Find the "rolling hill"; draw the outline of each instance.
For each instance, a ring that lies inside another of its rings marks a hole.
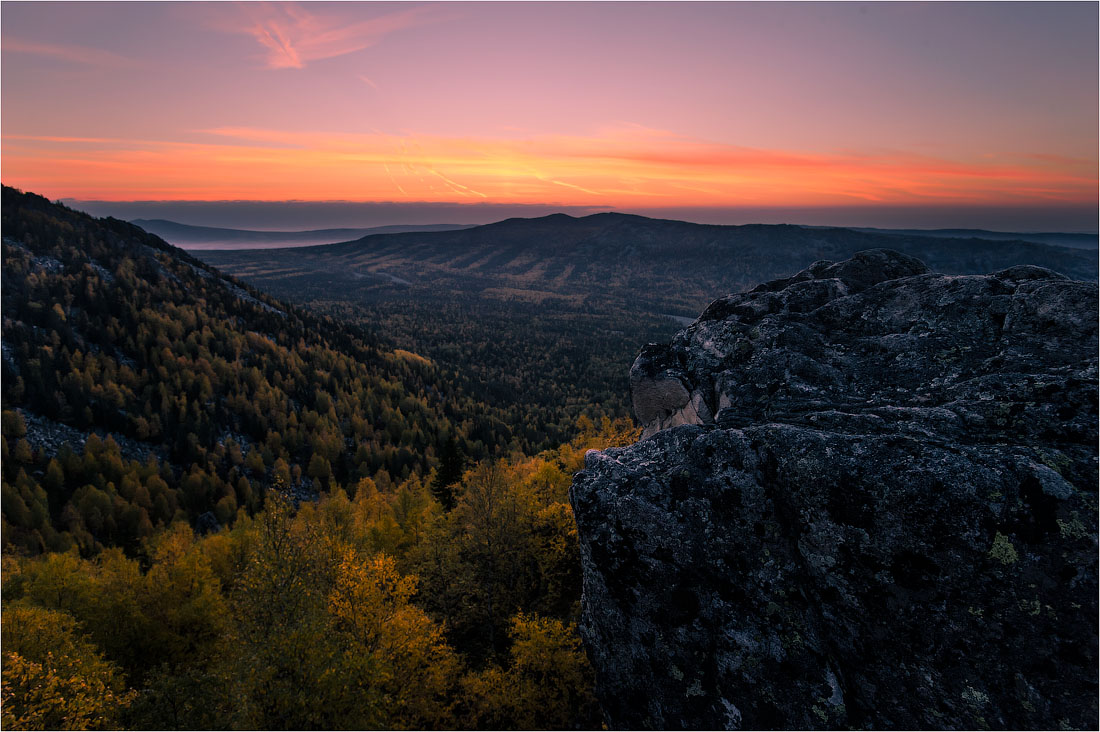
[[[714,226],[609,213],[576,218],[561,213],[536,219],[516,219],[455,231],[372,235],[340,244],[275,251],[203,253],[205,260],[272,291],[295,292],[322,286],[328,293],[356,299],[385,296],[396,288],[410,288],[401,296],[437,296],[451,291],[489,298],[616,303],[631,310],[694,315],[715,297],[790,273],[821,259],[842,260],[864,249],[891,248],[919,258],[935,270],[951,274],[984,273],[1022,263],[1045,266],[1077,279],[1095,279],[1097,272],[1096,256],[1082,251],[1022,241],[1002,241],[878,233],[833,228],[819,229],[785,225]]]

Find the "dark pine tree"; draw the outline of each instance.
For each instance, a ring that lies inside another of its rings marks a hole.
[[[465,459],[453,435],[447,437],[440,453],[440,464],[431,485],[431,491],[440,502],[446,511],[450,511],[455,505],[453,486],[461,480],[465,463]]]

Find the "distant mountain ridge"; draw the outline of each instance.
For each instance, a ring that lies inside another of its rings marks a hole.
[[[447,233],[452,235],[423,239],[424,243],[448,245],[492,244],[499,246],[530,245],[540,236],[550,236],[566,249],[556,248],[562,252],[572,246],[599,241],[614,243],[632,238],[647,251],[658,252],[675,237],[678,244],[691,243],[694,251],[711,251],[715,245],[722,247],[739,243],[752,245],[764,239],[783,241],[787,250],[801,243],[839,242],[838,237],[870,244],[896,243],[901,248],[923,248],[938,250],[941,246],[923,239],[952,240],[953,245],[985,254],[1000,251],[1041,258],[1052,254],[1026,246],[1006,249],[1000,244],[1033,245],[1070,249],[1087,248],[1091,236],[1095,247],[1095,235],[1072,233],[1051,233],[1021,234],[973,229],[879,229],[860,227],[819,227],[788,224],[749,224],[737,225],[703,224],[612,212],[576,217],[562,213],[534,218],[511,218],[485,225],[449,229],[444,232],[372,232],[355,239],[331,244],[332,251],[343,250],[351,243],[375,244],[382,242],[372,237],[389,234],[396,235],[414,233]]]
[[[260,252],[209,252],[203,258],[240,276],[284,279],[325,276],[333,287],[343,281],[359,290],[370,283],[419,285],[479,291],[487,287],[505,286],[547,292],[619,299],[616,285],[669,292],[664,305],[695,313],[713,298],[804,268],[817,259],[842,260],[863,249],[891,248],[922,259],[937,271],[953,274],[986,273],[1018,264],[1044,266],[1076,279],[1091,280],[1097,278],[1097,257],[1079,249],[1024,241],[959,238],[785,225],[708,225],[614,213],[602,213],[577,218],[562,213],[533,219],[516,218],[460,230],[369,235],[352,241],[312,247]]]
[[[731,225],[696,224],[677,220],[651,218],[639,215],[608,212],[579,217],[561,213],[535,218],[511,218],[480,226],[455,224],[395,225],[357,228],[336,228],[294,231],[272,231],[189,225],[166,219],[133,219],[132,223],[176,246],[192,249],[251,249],[321,245],[348,242],[372,235],[423,232],[441,232],[490,227],[493,232],[505,231],[515,225],[531,227],[531,222],[540,221],[547,225],[568,226],[567,221],[581,221],[602,222],[631,220],[726,228]],[[795,226],[809,230],[837,229],[888,236],[902,236],[999,241],[1018,241],[1089,250],[1100,247],[1100,237],[1094,232],[1005,232],[980,229],[888,229],[868,227]]]
[[[190,249],[215,248],[238,249],[263,248],[281,246],[310,246],[344,241],[374,234],[411,232],[416,231],[447,231],[468,227],[451,224],[415,225],[395,225],[361,228],[340,228],[298,231],[268,231],[196,226],[163,219],[134,219],[132,223],[178,247]]]
[[[976,229],[885,229],[865,227],[849,227],[853,230],[891,235],[908,235],[940,238],[985,239],[999,241],[1022,241],[1083,249],[1097,249],[1100,244],[1100,235],[1094,232],[1004,232]]]

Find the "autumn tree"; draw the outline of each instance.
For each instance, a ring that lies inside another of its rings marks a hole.
[[[574,626],[555,619],[520,613],[512,619],[509,635],[512,642],[507,667],[491,667],[481,673],[472,673],[463,680],[463,702],[467,712],[466,725],[480,729],[555,729],[578,728],[598,729],[602,727],[598,705],[592,692],[594,678]]]
[[[122,675],[80,631],[76,622],[68,613],[15,603],[6,607],[2,615],[3,674],[1,714],[4,728],[11,729],[119,729],[121,718],[136,694],[126,689]]]

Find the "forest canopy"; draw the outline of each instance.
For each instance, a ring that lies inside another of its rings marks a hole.
[[[588,449],[632,443],[638,432],[628,419],[601,417],[595,405],[556,430],[571,437],[529,457],[550,438],[521,410],[484,402],[427,357],[389,344],[363,322],[354,325],[273,300],[122,221],[98,220],[5,187],[3,191],[3,387],[2,391],[3,659],[2,722],[6,728],[599,728],[602,722],[577,630],[581,584],[578,541],[567,490]]]

